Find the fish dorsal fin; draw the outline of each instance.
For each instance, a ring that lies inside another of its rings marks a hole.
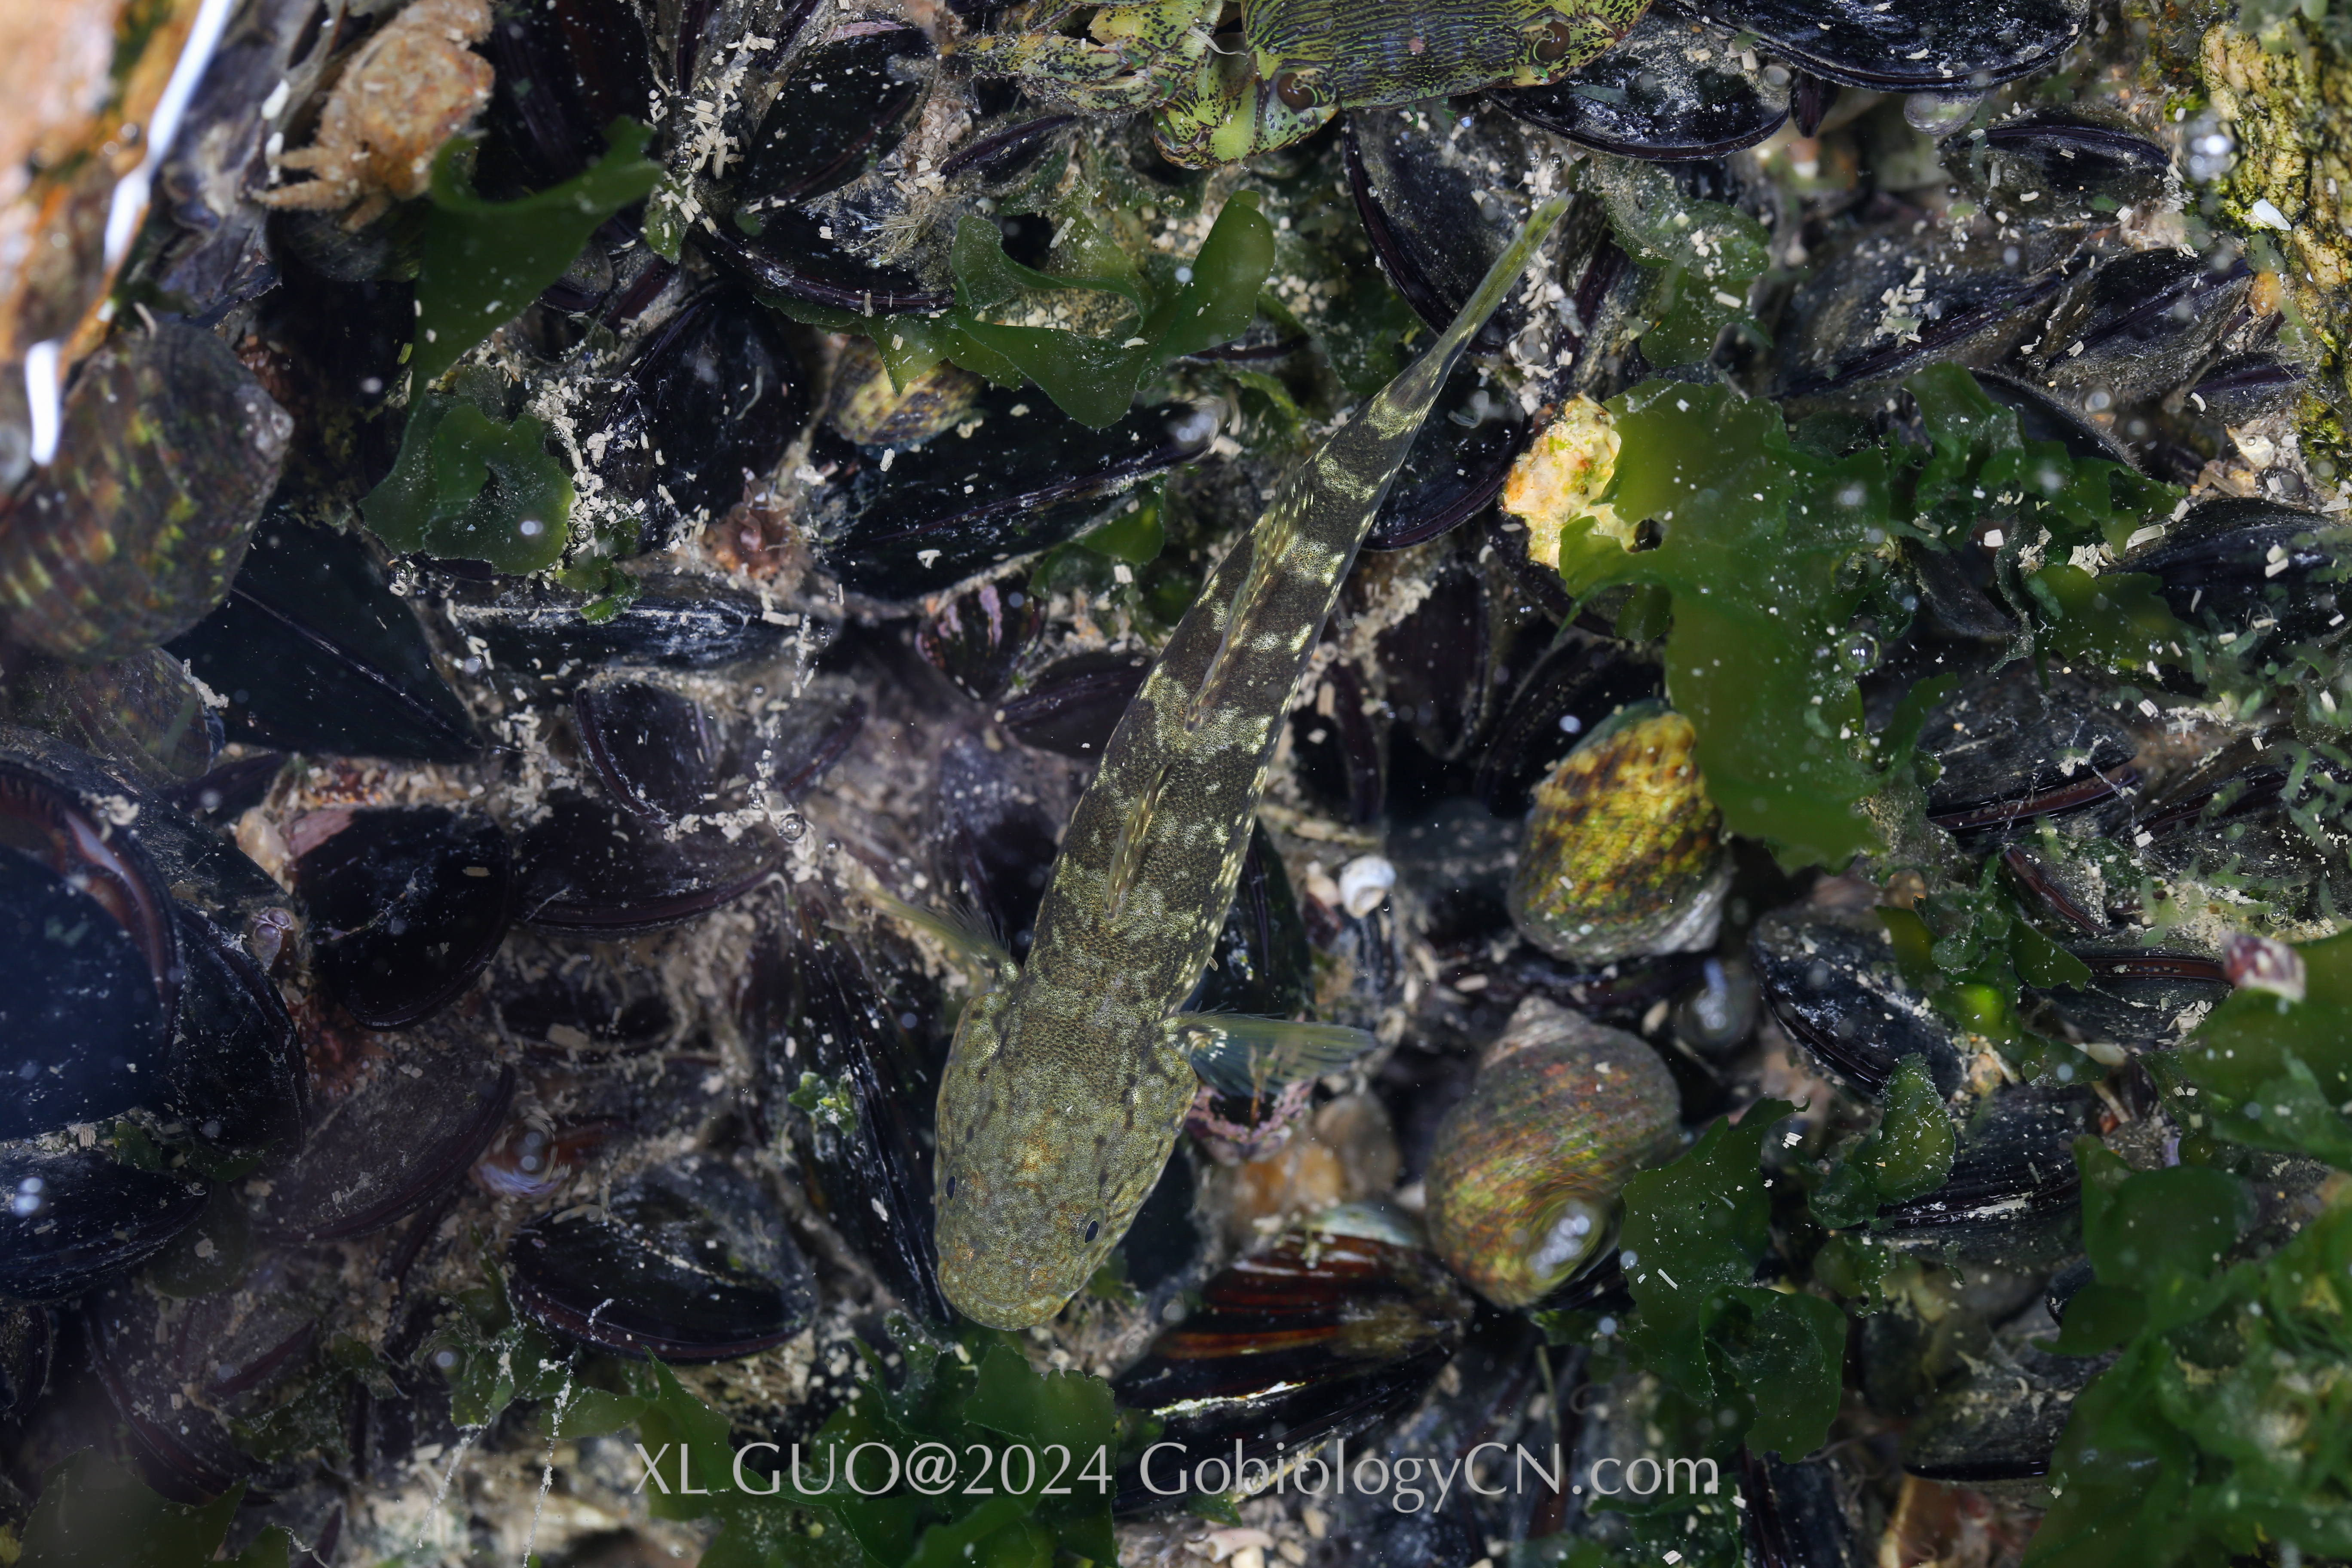
[[[1164,762],[1135,800],[1122,823],[1107,879],[1106,901],[1108,913],[1115,918],[1122,912],[1128,895],[1139,880],[1144,860],[1149,832],[1159,809],[1161,794],[1172,768]]]
[[[1379,1041],[1369,1032],[1352,1027],[1227,1014],[1179,1014],[1162,1025],[1165,1037],[1185,1053],[1200,1079],[1223,1093],[1258,1095],[1279,1086],[1339,1069],[1373,1048]]]

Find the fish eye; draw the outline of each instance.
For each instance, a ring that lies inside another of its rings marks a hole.
[[[1099,1221],[1090,1220],[1085,1234],[1085,1242],[1090,1244],[1096,1239],[1099,1230]]]
[[[947,1179],[944,1188],[944,1197],[951,1200],[955,1194],[957,1181],[955,1175],[951,1174]]]

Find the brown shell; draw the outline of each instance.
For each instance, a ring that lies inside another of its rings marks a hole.
[[[277,482],[293,423],[217,337],[183,323],[164,323],[152,331],[127,331],[87,361],[64,403],[58,458],[11,501],[0,504],[0,612],[8,639],[72,661],[97,662],[128,657],[180,635],[221,604],[245,553],[253,526]]]
[[[1433,1246],[1451,1268],[1489,1300],[1508,1309],[1532,1304],[1571,1277],[1608,1236],[1617,1195],[1629,1176],[1671,1153],[1677,1141],[1678,1091],[1664,1062],[1637,1037],[1598,1025],[1538,996],[1523,1001],[1468,1095],[1448,1113],[1438,1130],[1426,1177],[1427,1219]]]
[[[1645,703],[1601,725],[1537,787],[1509,890],[1510,911],[1522,932],[1544,950],[1570,963],[1599,965],[1638,955],[1690,950],[1712,943],[1729,876],[1718,812],[1707,796],[1695,758],[1696,731],[1683,715]]]

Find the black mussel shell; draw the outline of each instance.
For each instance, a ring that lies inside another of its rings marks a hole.
[[[1499,389],[1487,390],[1486,374],[1466,361],[1455,369],[1415,439],[1365,539],[1366,549],[1398,550],[1438,537],[1478,514],[1500,493],[1513,464],[1532,436],[1532,428],[1517,399]]]
[[[933,314],[954,308],[953,291],[933,286],[905,268],[870,262],[833,236],[832,221],[811,211],[787,208],[732,215],[711,230],[697,230],[697,241],[762,296],[779,295],[862,315]],[[755,225],[757,234],[747,234],[744,227]]]
[[[1368,713],[1364,677],[1352,662],[1338,659],[1325,668],[1312,705],[1294,712],[1291,719],[1295,774],[1303,792],[1340,812],[1357,826],[1368,826],[1379,819],[1384,806],[1390,713],[1385,702],[1375,702]]]
[[[1440,331],[1467,302],[1486,271],[1508,243],[1517,219],[1491,200],[1495,177],[1486,160],[1456,156],[1448,130],[1449,111],[1443,106],[1358,110],[1347,113],[1343,144],[1350,192],[1374,252],[1392,285],[1424,323]],[[1528,324],[1528,310],[1514,294],[1473,341],[1474,352],[1495,353]],[[1504,167],[1518,167],[1525,160],[1508,120],[1489,114],[1463,132],[1463,138],[1497,138]]]
[[[790,703],[761,731],[756,750],[757,775],[789,804],[800,802],[845,754],[862,731],[868,712],[865,698],[856,694],[814,690]]]
[[[1282,858],[1261,824],[1254,826],[1233,901],[1214,947],[1213,961],[1185,1010],[1277,1017],[1292,1017],[1313,998],[1313,954]]]
[[[56,1342],[56,1319],[48,1307],[24,1302],[0,1301],[0,1422],[10,1421],[28,1411],[46,1391]]]
[[[804,1152],[810,1192],[814,1204],[875,1268],[903,1304],[934,1324],[953,1319],[937,1278],[929,1112],[936,1097],[936,1075],[881,990],[865,957],[836,934],[835,911],[803,884],[762,922],[772,937],[756,944],[737,1014],[765,1079],[768,1116],[791,1126],[795,1148]],[[806,1084],[831,1101],[812,1112],[793,1100]]]
[[[2130,129],[2058,110],[2040,109],[1946,142],[1945,161],[1957,175],[1972,175],[1980,151],[1987,164],[2000,168],[1997,190],[2056,192],[2083,196],[2106,196],[2121,206],[2161,194],[2170,178],[2170,155],[2164,148]]]
[[[1904,1434],[1900,1453],[1903,1470],[1913,1476],[1958,1487],[1982,1487],[2001,1482],[2032,1481],[2047,1474],[2076,1396],[2114,1358],[2056,1355],[2027,1341],[2005,1346],[2007,1355],[1979,1363],[1935,1394]]]
[[[2081,987],[2054,988],[2042,994],[2061,1020],[2084,1038],[2144,1048],[2176,1045],[2210,1008],[2230,994],[2231,984],[2221,962],[2204,953],[2102,943],[2069,944],[2067,950],[2092,971]]]
[[[1789,117],[1788,93],[1767,86],[1717,39],[1695,37],[1690,23],[1662,6],[1652,6],[1626,37],[1595,60],[1547,87],[1494,89],[1487,97],[1525,121],[1599,151],[1655,163],[1718,158],[1769,138]]]
[[[550,1331],[619,1355],[681,1363],[731,1360],[772,1348],[800,1331],[814,1317],[816,1300],[813,1274],[772,1201],[752,1181],[713,1158],[692,1155],[616,1189],[603,1207],[583,1206],[540,1216],[520,1228],[508,1247],[508,1290],[518,1310]]]
[[[506,932],[513,907],[515,878],[506,835],[488,816],[432,806],[352,810],[345,824],[296,861],[296,885],[310,917],[314,956],[328,989],[357,1020],[373,1029],[400,1028],[427,1016],[459,997],[487,966]]]
[[[171,1022],[176,1015],[183,963],[172,904],[152,863],[131,837],[93,815],[73,793],[29,768],[0,761],[0,1068],[9,1088],[0,1098],[0,1138],[18,1138],[119,1114],[161,1096]]]
[[[604,130],[620,115],[642,117],[655,89],[653,61],[645,26],[628,0],[562,0],[562,4],[522,7],[499,16],[483,48],[496,68],[496,86],[484,119],[488,135],[476,164],[475,185],[485,195],[501,198],[550,187],[582,173],[605,150]]]
[[[2170,609],[2186,622],[2239,634],[2230,651],[2242,657],[2252,650],[2245,635],[2252,631],[2263,646],[2323,634],[2338,614],[2339,588],[2332,579],[2338,563],[2352,554],[2352,529],[2332,517],[2296,510],[2258,498],[2224,498],[2195,507],[2155,542],[2125,558],[2116,571],[2154,574]]]
[[[749,195],[777,205],[808,200],[846,184],[891,151],[902,138],[927,92],[928,64],[937,53],[926,33],[895,18],[872,16],[845,20],[823,42],[796,54],[777,97],[751,140],[737,187]]]
[[[592,622],[580,614],[593,597],[512,579],[450,584],[443,610],[462,637],[480,638],[494,669],[531,689],[560,696],[609,665],[634,664],[681,669],[706,669],[775,653],[798,626],[798,619],[772,610],[757,595],[700,579],[656,576],[642,580],[643,592],[611,616]]]
[[[950,740],[940,758],[934,816],[934,859],[949,898],[969,906],[1016,959],[1024,959],[1034,934],[1034,922],[1068,815],[1047,806],[1058,794],[1033,752],[1003,746],[992,750],[979,736],[966,733]]]
[[[1828,1461],[1785,1462],[1775,1453],[1759,1454],[1741,1448],[1737,1494],[1745,1504],[1741,1523],[1753,1568],[1866,1568],[1876,1560],[1847,1500],[1851,1493]]]
[[[170,1113],[208,1145],[247,1152],[290,1141],[300,1130],[307,1101],[307,1066],[292,1018],[278,991],[236,937],[192,908],[174,907],[185,971],[166,1073]]]
[[[1428,592],[1412,612],[1381,634],[1375,644],[1385,696],[1398,721],[1430,756],[1448,760],[1457,757],[1481,734],[1493,697],[1491,679],[1496,659],[1485,579],[1473,561],[1454,552],[1428,573]]]
[[[2190,401],[2203,413],[2228,425],[2243,424],[2274,409],[2302,391],[2309,374],[2301,366],[2262,353],[2228,356],[2217,362],[2195,382]]]
[[[1515,816],[1527,808],[1529,791],[1584,735],[1626,704],[1657,698],[1664,687],[1660,667],[1638,657],[1626,645],[1568,627],[1528,671],[1507,700],[1477,773],[1476,795],[1497,816]]]
[[[1974,6],[1884,5],[1860,0],[1701,0],[1693,8],[1721,28],[1752,34],[1767,51],[1829,81],[1872,90],[1908,93],[1990,87],[2030,74],[2050,64],[2084,29],[2089,15],[2084,0],[1987,0]]]
[[[301,1152],[267,1173],[269,1190],[255,1215],[256,1229],[275,1239],[305,1244],[378,1231],[422,1207],[462,1176],[493,1139],[514,1096],[514,1068],[485,1059],[478,1049],[409,1049],[372,1064],[372,1071],[342,1097],[313,1113]]]
[[[2027,442],[2055,442],[2077,461],[2105,460],[2127,468],[2135,466],[2133,456],[2104,430],[2084,418],[2076,410],[2030,382],[1991,371],[1980,370],[1971,373],[1988,397],[2016,415],[2021,437]]]
[[[1790,299],[1777,350],[1776,395],[1800,397],[1850,395],[1894,382],[1933,362],[1989,364],[2038,332],[2042,317],[2032,308],[2057,293],[2068,279],[2067,266],[2031,256],[2020,260],[1969,253],[1924,263],[1906,223],[1861,234],[1825,258]],[[1889,332],[1890,295],[1908,301],[1900,312],[1916,323],[1909,331]]]
[[[1883,1089],[1906,1058],[1920,1058],[1941,1095],[1950,1095],[1962,1082],[1966,1055],[1952,1028],[1901,976],[1885,929],[1872,912],[1844,915],[1798,910],[1770,915],[1758,923],[1751,937],[1751,956],[1759,988],[1782,1028],[1847,1080],[1872,1096]]]
[[[811,405],[806,374],[772,315],[738,288],[724,286],[704,290],[682,304],[637,353],[625,373],[623,392],[602,423],[607,439],[590,466],[604,484],[599,495],[625,504],[639,521],[639,549],[655,551],[675,542],[685,531],[727,512],[743,497],[747,484],[768,473],[808,422]]]
[[[1214,434],[1214,418],[1191,405],[1171,403],[1134,410],[1107,429],[1091,429],[1065,414],[1037,393],[990,389],[972,405],[982,439],[936,437],[914,449],[858,447],[825,428],[812,440],[809,465],[828,481],[812,494],[810,522],[820,563],[850,592],[901,602],[940,591],[1073,538],[1101,516],[1108,501],[1136,480],[1199,458]]]
[[[2101,821],[2127,815],[2126,794],[2137,785],[2136,744],[2113,714],[2072,683],[2054,679],[2046,689],[2032,668],[2017,665],[1992,682],[1958,690],[1933,709],[1921,733],[1920,750],[1942,769],[1927,788],[1928,818],[1958,835],[2002,838],[2024,830],[2042,818],[2094,809]]]
[[[97,1282],[147,1262],[194,1221],[205,1207],[208,1191],[199,1184],[121,1164],[101,1149],[48,1152],[20,1143],[0,1144],[0,1295],[32,1301],[66,1300],[80,1295]]]
[[[1021,658],[1045,626],[1045,605],[1019,582],[985,583],[950,600],[920,625],[916,633],[917,647],[925,658],[978,701],[990,702],[1003,693]]]
[[[608,794],[623,807],[649,821],[665,825],[707,808],[724,745],[717,721],[702,704],[687,696],[652,683],[626,679],[592,681],[573,694],[572,721],[584,752]]]
[[[2134,253],[2094,270],[2053,321],[2038,354],[2048,378],[2063,389],[2083,389],[2087,396],[2104,393],[2116,404],[2131,403],[2161,395],[2187,380],[2234,321],[2252,287],[2252,270],[2242,258],[2218,269],[2196,254],[2158,250]]]
[[[299,524],[275,514],[262,522],[226,604],[169,646],[208,687],[230,699],[226,721],[233,737],[289,750],[439,762],[468,761],[479,751],[471,716],[436,666],[431,642],[409,605],[391,591],[383,570],[359,536]]]
[[[1416,1248],[1357,1236],[1292,1234],[1223,1269],[1202,1287],[1199,1309],[1155,1339],[1142,1358],[1113,1381],[1117,1403],[1161,1421],[1160,1441],[1181,1446],[1181,1454],[1159,1454],[1155,1495],[1138,1470],[1122,1471],[1116,1508],[1125,1513],[1165,1506],[1170,1488],[1191,1490],[1197,1463],[1216,1455],[1232,1464],[1236,1440],[1244,1461],[1271,1459],[1281,1447],[1297,1454],[1331,1436],[1352,1436],[1398,1414],[1419,1399],[1455,1351],[1473,1310],[1467,1295],[1433,1258]]]
[[[950,180],[970,172],[982,184],[999,184],[1016,179],[1034,166],[1051,148],[1057,132],[1079,121],[1077,115],[1064,113],[1039,116],[1003,126],[957,149],[943,161],[939,173]]]
[[[996,720],[1024,743],[1082,760],[1098,761],[1126,710],[1150,672],[1150,659],[1142,654],[1091,652],[1071,655],[1048,667],[1018,693],[1004,700],[996,711]]]
[[[519,920],[543,930],[605,937],[644,931],[696,919],[744,895],[772,874],[778,841],[763,826],[737,829],[732,838],[722,826],[707,825],[674,836],[656,824],[585,795],[566,791],[550,795],[547,813],[522,831],[516,847]]]
[[[228,1417],[258,1413],[265,1402],[255,1397],[282,1385],[307,1368],[318,1339],[318,1323],[301,1297],[271,1273],[247,1279],[243,1289],[219,1292],[184,1303],[163,1303],[133,1284],[119,1285],[90,1301],[83,1316],[91,1365],[121,1426],[131,1458],[156,1491],[181,1503],[201,1503],[219,1496],[252,1473],[255,1462],[236,1446]]]
[[[593,948],[558,948],[524,936],[507,943],[488,992],[504,1032],[532,1058],[571,1061],[637,1054],[671,1040],[677,1031],[677,1015],[656,973],[638,967],[599,963]]]
[[[1871,1229],[1882,1239],[1966,1258],[1970,1261],[2023,1269],[2045,1266],[2074,1246],[2078,1224],[2070,1216],[2079,1201],[2080,1177],[2072,1152],[2074,1139],[2095,1131],[2097,1101],[2088,1089],[2053,1091],[2030,1086],[2009,1086],[1969,1119],[1947,1183],[1932,1193],[1882,1209]]]

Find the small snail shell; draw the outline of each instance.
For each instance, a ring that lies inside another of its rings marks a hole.
[[[1433,1247],[1452,1268],[1496,1304],[1514,1308],[1534,1303],[1571,1277],[1609,1235],[1618,1192],[1633,1173],[1670,1154],[1677,1142],[1678,1091],[1664,1062],[1637,1037],[1597,1025],[1539,996],[1522,1001],[1471,1090],[1440,1124],[1426,1177],[1427,1219]]]

